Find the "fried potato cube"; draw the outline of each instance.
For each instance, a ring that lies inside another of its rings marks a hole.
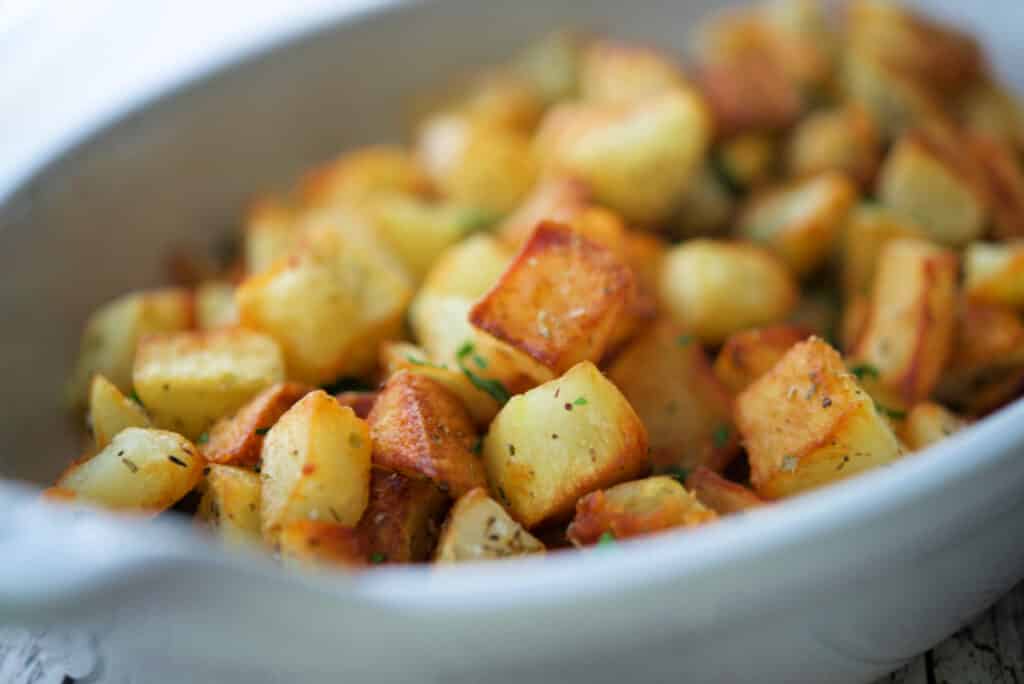
[[[365,420],[369,415],[378,395],[378,392],[362,391],[345,391],[336,395],[335,398],[341,406],[351,408],[358,418]]]
[[[586,185],[578,179],[562,175],[556,175],[540,179],[531,192],[516,209],[502,221],[497,230],[498,235],[502,242],[510,248],[518,250],[532,234],[538,225],[548,220],[569,225],[591,206],[591,194]]]
[[[294,570],[299,570],[319,567],[354,570],[362,568],[367,565],[368,557],[364,540],[353,527],[327,521],[303,519],[298,519],[286,523],[281,531],[279,539],[279,549],[284,567]]]
[[[235,287],[229,283],[217,281],[208,281],[203,283],[196,289],[195,298],[195,311],[197,327],[201,330],[210,330],[231,327],[238,324],[238,316],[235,298]]]
[[[314,385],[329,382],[340,376],[357,376],[370,371],[376,360],[376,348],[379,341],[399,336],[404,312],[412,291],[405,274],[394,269],[386,258],[335,231],[324,228],[311,232],[305,245],[288,260],[281,262],[264,274],[248,278],[238,289],[237,296],[240,320],[244,326],[266,333],[275,339],[283,352],[289,377]]]
[[[566,30],[559,30],[547,34],[528,44],[513,62],[513,68],[531,82],[547,104],[563,100],[575,95],[578,89],[579,64],[582,58],[582,53],[588,41],[582,33]]]
[[[813,175],[828,171],[836,171],[844,174],[864,187],[871,182],[880,163],[881,151],[880,134],[874,121],[862,106],[851,104],[843,107],[812,113],[800,122],[790,135],[785,152],[786,166],[790,174],[797,176]]]
[[[800,276],[808,275],[819,268],[830,256],[851,208],[857,200],[857,189],[846,176],[837,172],[826,172],[756,196],[744,210],[738,220],[739,235],[764,245],[780,256],[793,272]]]
[[[1014,149],[980,135],[968,136],[967,144],[972,157],[977,163],[987,187],[992,223],[992,234],[999,239],[1014,240],[1024,237],[1024,171],[1019,161],[1019,156]]]
[[[253,275],[265,272],[279,260],[289,255],[295,247],[300,235],[296,227],[297,213],[295,209],[277,198],[265,197],[257,199],[248,209],[243,230],[243,257],[246,274]]]
[[[210,429],[200,447],[204,457],[209,463],[249,466],[258,465],[265,436],[270,429],[289,408],[313,388],[298,383],[279,382],[262,391],[241,407],[236,413],[220,418]]]
[[[274,545],[285,523],[301,519],[330,521],[347,526],[355,526],[368,505],[372,445],[368,425],[349,408],[340,406],[334,398],[319,390],[310,393],[290,408],[267,433],[262,450],[262,470],[261,523],[264,540]]]
[[[541,118],[545,107],[544,94],[532,80],[514,68],[504,67],[491,67],[458,79],[444,87],[428,94],[415,108],[417,123],[434,116],[449,114],[461,115],[478,122],[528,133],[532,131]]]
[[[967,421],[937,403],[926,401],[914,405],[908,413],[901,430],[901,436],[904,442],[911,451],[920,451],[931,445],[944,439],[968,425]]]
[[[580,68],[579,79],[580,97],[586,101],[609,103],[621,103],[665,92],[687,88],[688,84],[681,68],[670,57],[644,45],[606,39],[592,41],[584,50]]]
[[[97,449],[101,450],[111,442],[115,436],[123,430],[130,427],[146,428],[151,427],[151,423],[144,409],[137,403],[126,397],[111,382],[101,375],[96,375],[93,379],[90,392],[88,420]]]
[[[632,270],[611,251],[559,224],[545,223],[537,229],[495,286],[470,310],[469,319],[472,325],[526,354],[555,373],[561,373],[582,360],[598,361],[605,352],[616,321],[636,294]]]
[[[756,381],[736,398],[735,418],[749,457],[752,483],[756,492],[766,499],[777,499],[797,494],[893,461],[902,455],[900,443],[868,393],[861,389],[837,352],[821,339],[813,338],[795,345],[773,369]]]
[[[791,347],[810,336],[811,332],[806,328],[796,325],[785,324],[761,328],[756,328],[740,331],[730,336],[723,345],[714,363],[714,373],[732,394],[738,394],[760,377],[769,371],[786,353]]]
[[[624,539],[678,527],[695,527],[717,520],[717,514],[706,507],[674,478],[666,476],[656,476],[624,483],[588,494],[577,502],[575,516],[568,529],[568,538],[578,547],[597,543],[603,538]]]
[[[153,335],[143,339],[139,346],[133,371],[133,382],[136,392],[157,426],[174,430],[191,438],[197,438],[218,419],[236,410],[261,391],[284,378],[284,364],[280,350],[271,337],[240,328],[220,331],[182,332]]]
[[[862,203],[851,210],[843,229],[839,252],[841,278],[847,303],[858,295],[869,295],[872,289],[879,257],[884,246],[893,238],[926,238],[924,231],[906,216],[892,209],[879,205]]]
[[[642,422],[621,392],[590,362],[581,362],[562,376],[511,399],[497,415],[484,442],[483,456],[491,491],[496,493],[514,518],[529,529],[544,522],[562,520],[570,515],[578,498],[592,491],[637,477],[648,467],[647,434]]]
[[[569,104],[557,106],[546,116],[536,139],[536,147],[544,157],[543,164],[547,172],[578,176],[592,189],[596,201],[619,213],[629,223],[650,224],[667,219],[681,202],[693,178],[698,171],[711,136],[710,118],[699,96],[692,91],[678,89],[620,104]]]
[[[297,194],[305,207],[320,207],[336,205],[354,206],[379,193],[396,193],[406,195],[427,195],[431,190],[431,183],[427,174],[410,152],[398,146],[369,146],[349,152],[310,171],[299,183]]]
[[[489,496],[485,488],[477,488],[460,497],[451,510],[444,524],[434,557],[435,562],[444,564],[497,559],[545,552],[545,546],[508,515],[505,509]]]
[[[715,345],[721,343],[730,335],[745,328],[769,325],[785,320],[797,303],[798,293],[797,283],[787,268],[776,256],[764,249],[751,245],[704,239],[696,239],[671,248],[666,257],[660,285],[660,297],[669,314],[704,343]]]
[[[375,562],[406,563],[427,561],[434,550],[442,523],[449,504],[449,497],[430,481],[403,476],[398,473],[376,469],[372,471],[369,504],[355,530],[362,539],[371,559]]]
[[[697,173],[685,195],[676,217],[671,226],[672,232],[679,237],[684,238],[712,235],[722,232],[727,226],[735,209],[735,201],[731,190],[709,164],[705,163]]]
[[[969,245],[964,253],[964,270],[965,276],[964,291],[967,297],[980,302],[1005,306],[1019,310],[1024,309],[1024,243],[992,243],[976,242]]]
[[[90,458],[75,463],[62,474],[55,486],[72,493],[75,499],[94,503],[111,509],[155,513],[169,508],[191,491],[200,482],[205,462],[191,442],[178,434],[160,430],[130,427],[119,432],[107,446]]]
[[[888,242],[881,253],[869,313],[862,332],[850,355],[852,362],[868,365],[876,370],[878,383],[893,392],[909,405],[928,397],[935,387],[952,351],[954,330],[956,324],[957,256],[926,241],[901,238]]]
[[[144,335],[184,330],[192,326],[194,312],[193,299],[188,290],[175,288],[130,293],[122,296],[100,307],[90,316],[82,335],[77,363],[67,387],[67,399],[74,407],[84,407],[91,387],[94,374],[102,374],[122,392],[127,393],[132,390],[132,370],[138,342]]]
[[[988,219],[987,195],[979,169],[963,146],[943,133],[933,134],[917,130],[902,136],[889,153],[880,172],[878,183],[878,196],[883,203],[908,216],[924,229],[931,239],[948,246],[962,246],[981,236]]]
[[[714,129],[722,137],[744,132],[784,129],[797,120],[803,107],[802,97],[797,86],[776,61],[745,57],[719,61],[703,61],[698,67],[695,78],[711,113]]]
[[[450,200],[472,206],[496,218],[509,213],[521,202],[533,185],[538,172],[537,163],[529,136],[524,132],[467,116],[449,113],[431,117],[421,126],[417,136],[417,157],[441,193]]]
[[[720,471],[738,452],[738,443],[731,419],[732,401],[728,392],[715,375],[700,344],[694,337],[669,321],[662,320],[644,331],[624,349],[608,370],[608,377],[624,395],[645,426],[649,442],[650,461],[657,472],[691,468],[701,463]]]
[[[388,379],[378,396],[367,420],[373,440],[373,461],[376,466],[399,472],[409,477],[429,479],[456,498],[473,488],[486,485],[486,475],[478,453],[478,438],[471,420],[458,397],[430,378],[416,373],[400,372]]]
[[[700,465],[687,476],[685,485],[705,507],[722,516],[747,511],[762,506],[767,503],[748,488],[725,478],[714,471]]]
[[[260,504],[261,485],[259,475],[252,470],[224,465],[212,464],[209,468],[202,487],[203,493],[196,512],[197,521],[212,532],[224,543],[230,546],[259,545],[261,541]]]

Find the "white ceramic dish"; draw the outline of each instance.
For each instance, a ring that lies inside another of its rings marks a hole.
[[[920,456],[786,504],[698,530],[621,544],[614,549],[447,570],[387,569],[358,576],[286,577],[266,558],[223,555],[183,527],[130,523],[107,516],[82,516],[37,503],[33,492],[9,482],[0,486],[0,621],[83,626],[134,670],[136,681],[317,681],[860,682],[887,672],[949,633],[1024,577],[1024,547],[1018,540],[1024,517],[1024,403],[1017,403]],[[270,50],[296,23],[265,27],[238,45],[253,56],[124,117],[48,164],[49,139],[19,147],[38,152],[0,170],[0,221],[6,249],[0,255],[1,385],[0,473],[12,479],[46,482],[76,453],[75,442],[55,399],[73,356],[80,324],[91,307],[119,292],[154,280],[165,248],[181,240],[211,242],[229,227],[248,193],[285,181],[305,166],[350,145],[398,135],[403,99],[461,66],[499,57],[546,28],[568,24],[600,27],[676,49],[711,2],[574,3],[569,0],[493,5],[466,0],[444,0],[352,14],[328,5],[305,11],[304,24],[331,17],[338,21]],[[961,6],[934,0],[925,7],[962,18],[981,34],[1007,73],[1024,73],[1024,54],[1012,50],[1024,24],[1015,0]],[[172,80],[188,80],[216,60],[183,60]],[[229,12],[211,12],[208,21],[230,22]]]

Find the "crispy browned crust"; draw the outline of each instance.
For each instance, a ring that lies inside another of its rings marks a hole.
[[[265,434],[289,408],[313,389],[300,383],[283,382],[266,389],[239,410],[235,415],[218,420],[208,433],[208,441],[200,446],[204,457],[210,463],[250,466],[258,464]]]
[[[399,473],[374,468],[371,478],[369,505],[356,528],[356,533],[364,542],[367,550],[381,562],[396,563],[419,562],[428,560],[437,541],[441,525],[450,502],[450,498],[433,483],[427,480],[407,477]]]
[[[723,345],[714,363],[714,370],[719,379],[734,393],[738,393],[755,380],[773,367],[793,345],[809,337],[813,332],[802,326],[789,324],[744,330],[730,336]]]
[[[740,512],[761,506],[767,503],[751,490],[744,486],[723,477],[717,473],[703,466],[699,466],[686,478],[686,487],[695,494],[700,502],[720,515],[724,515]]]
[[[801,112],[802,100],[797,86],[775,61],[749,58],[731,63],[711,63],[701,65],[696,75],[696,81],[713,115],[716,132],[720,138],[746,131],[775,130],[784,128],[795,122]]]

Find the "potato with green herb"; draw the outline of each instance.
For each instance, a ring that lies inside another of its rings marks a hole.
[[[286,523],[281,531],[278,542],[278,547],[283,567],[294,570],[325,569],[330,568],[337,569],[356,570],[368,565],[369,560],[364,540],[353,527],[323,520],[297,519]]]
[[[364,543],[372,563],[413,563],[427,561],[435,547],[445,514],[450,505],[450,497],[431,481],[407,477],[396,472],[375,468],[372,472],[368,505],[356,528],[356,533]]]
[[[967,426],[967,421],[947,409],[941,405],[934,402],[927,401],[914,405],[909,411],[901,429],[901,437],[909,449],[913,451],[919,451],[942,440]]]
[[[110,443],[116,435],[126,428],[133,427],[146,428],[151,427],[151,423],[145,411],[139,403],[125,396],[104,376],[97,374],[93,379],[90,391],[88,420],[97,449],[102,449]]]
[[[436,563],[443,564],[498,559],[533,554],[544,554],[545,546],[517,522],[511,518],[502,506],[488,496],[486,489],[477,488],[461,496],[451,510],[444,524],[434,557]]]
[[[410,152],[400,147],[379,145],[366,147],[346,153],[307,172],[299,183],[297,193],[304,207],[357,206],[369,198],[382,193],[394,193],[410,196],[425,196],[431,192],[431,182],[427,174]]]
[[[261,544],[260,501],[261,484],[259,474],[248,469],[224,465],[212,464],[208,468],[202,487],[202,495],[196,513],[197,521],[229,546],[256,545]]]
[[[739,393],[771,369],[786,353],[791,347],[810,336],[811,331],[806,328],[795,325],[784,324],[762,328],[752,328],[735,333],[726,340],[715,359],[714,368],[715,375],[734,395]]]

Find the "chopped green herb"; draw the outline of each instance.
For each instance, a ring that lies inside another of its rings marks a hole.
[[[144,408],[144,404],[139,397],[136,391],[133,389],[129,395],[129,399],[133,401]]]
[[[686,480],[689,474],[689,469],[676,466],[666,470],[664,474],[669,476],[681,483],[685,483]]]
[[[476,352],[473,343],[469,341],[465,341],[458,349],[456,355],[461,365],[462,361],[467,357],[470,357],[479,368],[483,369],[487,367],[487,361]]]
[[[722,423],[716,426],[712,435],[713,443],[716,448],[723,448],[728,444],[731,436],[731,429],[729,425],[724,423]]]
[[[573,404],[577,406],[583,406],[587,405],[588,402],[586,398],[582,396],[579,397],[578,397],[574,400]]]
[[[880,404],[876,400],[875,405],[877,410],[881,413],[894,420],[904,420],[907,416],[906,411],[892,409]]]
[[[375,564],[379,564],[384,563],[387,559],[387,555],[383,553],[379,552],[374,552],[370,557],[370,563]]]
[[[406,355],[406,359],[412,364],[416,366],[420,366],[443,369],[448,368],[442,364],[441,365],[433,363],[427,360],[417,358],[411,355]]]
[[[495,399],[500,405],[504,405],[512,396],[501,382],[495,379],[483,378],[466,366],[465,359],[471,356],[478,367],[485,368],[487,361],[475,354],[472,342],[466,341],[459,348],[455,354],[460,368],[464,374],[476,388],[487,393]]]
[[[204,432],[197,438],[196,442],[199,444],[205,444],[209,442],[209,432]]]
[[[690,334],[683,334],[677,337],[677,344],[681,347],[685,347],[691,344],[694,340],[694,336]]]
[[[878,378],[880,374],[878,368],[869,364],[856,364],[849,369],[860,381],[866,378]]]
[[[271,429],[268,425],[268,427],[264,427],[258,428],[255,430],[255,434],[262,436],[266,435],[270,430]]]
[[[616,543],[616,539],[613,533],[609,531],[605,531],[599,538],[597,542],[597,546],[602,547],[612,546]]]

